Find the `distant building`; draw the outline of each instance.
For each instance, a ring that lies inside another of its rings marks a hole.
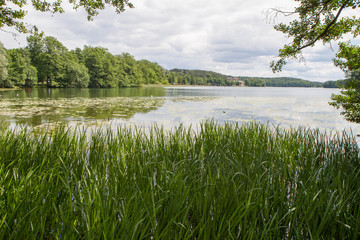
[[[239,81],[239,77],[235,77],[229,76],[228,75],[227,80],[229,80],[233,82],[238,82],[239,84],[239,86],[245,86],[245,85],[244,81],[240,80]]]
[[[239,77],[232,77],[230,76],[226,78],[229,80],[235,82],[239,81]]]

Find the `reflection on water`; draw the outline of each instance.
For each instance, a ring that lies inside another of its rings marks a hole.
[[[0,99],[21,99],[36,98],[43,99],[76,98],[94,98],[129,97],[163,97],[165,94],[164,88],[154,87],[145,87],[141,88],[107,88],[103,89],[95,88],[82,89],[76,88],[59,89],[49,88],[32,88],[13,90],[0,91]]]
[[[0,120],[5,121],[10,121],[19,124],[24,124],[32,126],[37,126],[46,123],[78,121],[105,120],[109,121],[115,118],[125,119],[130,119],[135,113],[146,113],[155,110],[164,103],[164,98],[151,98],[135,97],[131,98],[127,97],[110,97],[106,98],[69,98],[47,99],[43,98],[39,99],[10,99],[0,101]]]
[[[169,128],[181,123],[185,125],[196,124],[206,119],[212,119],[219,122],[229,121],[240,122],[254,120],[279,124],[285,127],[302,125],[327,129],[334,129],[338,130],[349,129],[357,130],[357,125],[345,121],[338,110],[328,105],[332,93],[339,93],[338,89],[302,88],[263,88],[229,87],[146,87],[142,88],[106,89],[33,89],[6,91],[0,92],[0,121],[25,124],[35,126],[46,123],[61,122],[81,122],[89,123],[106,120],[114,126],[119,124],[140,125],[151,123],[157,123]]]

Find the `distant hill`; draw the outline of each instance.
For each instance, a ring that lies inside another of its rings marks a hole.
[[[225,75],[211,71],[199,70],[173,69],[170,72],[172,76],[168,83],[177,84],[202,85],[231,86],[239,86],[246,85],[244,86],[263,87],[267,86],[270,87],[323,87],[323,83],[310,81],[297,78],[285,77],[272,78],[252,77],[240,77]]]
[[[174,69],[170,70],[168,82],[172,84],[199,85],[222,86],[227,86],[240,85],[241,83],[240,81],[236,81],[236,78],[235,78],[211,71],[199,70]]]
[[[169,71],[174,72],[182,75],[186,75],[188,74],[197,77],[211,77],[215,78],[214,77],[226,79],[227,76],[222,74],[211,71],[201,70],[196,70],[178,69],[176,68]]]
[[[324,82],[323,85],[324,88],[340,88],[349,80],[347,79],[343,80],[331,81],[328,81]]]
[[[323,84],[319,82],[310,81],[297,78],[285,77],[270,78],[252,77],[240,77],[241,80],[245,81],[245,85],[248,86],[258,86],[279,87],[323,87]]]

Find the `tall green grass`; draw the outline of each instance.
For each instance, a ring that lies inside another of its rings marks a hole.
[[[360,172],[359,149],[354,139],[345,133],[327,134],[318,130],[299,128],[287,130],[254,122],[241,125],[228,123],[222,125],[209,121],[202,123],[197,131],[181,126],[169,132],[157,126],[153,126],[148,133],[136,128],[119,128],[116,132],[106,131],[93,131],[91,137],[84,131],[59,127],[52,131],[39,134],[27,129],[2,130],[0,137],[0,239],[360,239]]]

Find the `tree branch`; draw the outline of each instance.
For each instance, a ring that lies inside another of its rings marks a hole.
[[[323,32],[312,41],[296,49],[295,48],[295,52],[301,51],[303,49],[312,45],[318,41],[319,40],[326,35],[329,30],[336,22],[341,14],[342,10],[343,11],[347,4],[347,2],[345,2],[340,8],[335,17],[326,27]]]

